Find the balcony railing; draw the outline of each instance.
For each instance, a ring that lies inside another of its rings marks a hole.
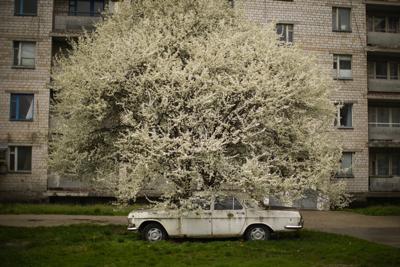
[[[372,140],[386,140],[399,141],[400,139],[400,123],[391,123],[373,122],[369,122],[369,139]]]
[[[374,46],[385,48],[400,49],[400,33],[377,32],[376,32],[368,32],[368,44]]]
[[[369,180],[370,191],[375,192],[396,192],[400,191],[400,177],[370,177]]]
[[[391,92],[400,93],[400,80],[396,80],[378,79],[369,79],[368,84],[368,89],[369,91],[380,92]]]
[[[54,31],[59,32],[80,32],[84,29],[90,31],[94,29],[97,22],[101,21],[101,17],[97,14],[73,12],[74,13],[64,12],[57,12],[54,16]]]

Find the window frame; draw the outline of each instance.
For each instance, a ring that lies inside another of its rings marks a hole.
[[[340,32],[351,33],[352,31],[352,8],[350,7],[343,7],[333,6],[332,9],[332,31],[335,32]],[[341,30],[340,27],[340,12],[338,12],[342,9],[350,11],[349,12],[349,22],[348,29],[346,30]]]
[[[354,160],[355,152],[348,151],[344,151],[343,153],[342,151],[342,156],[339,163],[339,167],[337,172],[335,176],[337,178],[354,178]],[[351,164],[350,171],[343,172],[342,169],[342,161],[345,154],[350,155],[351,157]]]
[[[8,153],[7,157],[8,161],[8,169],[9,173],[31,173],[33,168],[32,169],[33,157],[33,147],[30,145],[10,145],[8,148]],[[18,152],[19,148],[30,148],[30,169],[28,170],[19,170],[18,167]],[[14,155],[14,166],[11,166],[11,155]]]
[[[370,127],[385,128],[393,128],[400,129],[400,122],[393,122],[393,111],[396,109],[400,109],[400,108],[396,107],[384,107],[374,106],[370,106],[368,112],[368,124]],[[389,122],[380,122],[378,119],[378,109],[386,109],[389,111],[388,116],[389,114],[388,118]],[[370,121],[371,116],[372,118],[372,113],[374,113],[374,121]],[[382,126],[382,125],[386,125],[387,126]]]
[[[15,68],[34,69],[35,69],[36,65],[37,51],[37,42],[35,41],[22,41],[16,40],[18,41],[13,41],[13,63],[12,67]],[[32,58],[26,58],[29,59],[33,59],[33,65],[22,65],[22,50],[24,42],[26,44],[28,44],[29,43],[34,45],[34,57]],[[17,63],[16,61],[17,58]]]
[[[394,33],[392,34],[400,33],[400,16],[386,15],[373,15],[367,17],[367,30],[368,32],[387,33]],[[375,19],[377,19],[378,18],[384,18],[385,28],[384,26],[384,31],[376,31],[375,28]],[[397,33],[396,31],[394,32],[390,31],[390,26],[389,19],[395,17],[397,18]]]
[[[373,61],[368,61],[368,71],[371,67],[372,72],[373,70],[372,77],[370,72],[369,70],[368,72],[368,79],[381,80],[386,80],[399,81],[400,79],[400,62],[385,60],[379,61],[375,60]],[[377,78],[376,70],[376,66],[378,62],[382,62],[386,63],[386,79],[382,78]],[[392,79],[391,70],[391,64],[393,64],[397,65],[397,79]]]
[[[101,14],[101,12],[103,12],[105,8],[105,0],[88,0],[90,3],[90,8],[89,12],[81,12],[77,11],[77,4],[79,0],[69,0],[68,3],[68,15],[71,16],[100,16]],[[103,5],[100,13],[95,10],[95,1],[102,2]]]
[[[347,102],[343,103],[336,103],[337,111],[337,115],[335,119],[335,127],[339,129],[354,129],[353,121],[354,115],[353,109],[354,107],[354,103],[350,102]],[[350,108],[351,115],[350,120],[350,126],[341,125],[341,111],[345,106],[349,106]]]
[[[33,17],[38,16],[38,0],[34,0],[36,1],[36,4],[35,13],[27,13],[23,12],[23,8],[24,6],[23,4],[24,0],[14,0],[14,16],[29,16]],[[18,11],[17,5],[18,1],[20,6],[19,10]]]
[[[335,73],[334,75],[334,79],[339,80],[353,80],[353,59],[352,55],[346,54],[333,54],[333,69]],[[347,77],[341,76],[341,71],[340,64],[343,59],[344,61],[344,58],[348,58],[350,62],[350,77]],[[336,70],[335,67],[335,63],[336,65]]]
[[[400,175],[397,175],[393,173],[394,159],[396,157],[400,157],[400,153],[392,153],[376,152],[378,153],[373,153],[372,157],[370,154],[371,160],[370,164],[371,162],[370,176],[378,178],[385,178],[400,177]],[[379,175],[378,172],[379,168],[378,159],[379,156],[384,156],[388,157],[388,174],[386,175]],[[399,168],[399,167],[400,166],[396,167]]]
[[[277,23],[276,26],[276,33],[277,33],[279,37],[279,41],[286,44],[293,44],[294,42],[294,24],[292,23]],[[278,31],[278,26],[282,26],[282,34],[279,34]],[[292,34],[292,39],[290,42],[290,33],[289,35],[290,31]],[[286,33],[286,36],[283,36],[283,33]],[[283,40],[280,38],[283,37]]]
[[[33,93],[11,93],[10,96],[10,104],[9,117],[9,121],[33,122],[34,121],[35,109],[35,94]],[[22,96],[32,96],[32,118],[28,119],[23,119],[19,118],[19,97]],[[13,96],[17,97],[16,110],[16,118],[11,118],[13,106]]]

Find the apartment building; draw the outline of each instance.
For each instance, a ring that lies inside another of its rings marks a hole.
[[[234,7],[242,4],[248,18],[263,25],[274,23],[282,41],[297,45],[316,58],[321,67],[331,72],[336,88],[330,97],[337,105],[338,114],[335,125],[343,144],[343,154],[337,178],[347,182],[348,191],[366,196],[400,196],[400,15],[400,1],[340,0],[236,0],[231,2]],[[0,198],[44,198],[50,195],[70,195],[85,196],[93,193],[82,183],[48,174],[46,162],[48,152],[49,112],[49,101],[51,93],[48,88],[53,56],[68,47],[67,39],[79,36],[83,28],[92,29],[94,22],[101,20],[100,12],[106,4],[115,4],[104,0],[1,0],[0,7]]]

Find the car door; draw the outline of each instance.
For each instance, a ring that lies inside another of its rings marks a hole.
[[[212,232],[213,236],[239,236],[245,223],[245,210],[243,206],[235,197],[231,196],[227,196],[225,197],[219,197],[215,198],[214,205],[212,212]]]
[[[211,224],[211,212],[210,203],[205,202],[201,204],[203,210],[198,210],[192,211],[182,214],[181,219],[181,235],[191,237],[207,237],[211,236],[212,227]]]

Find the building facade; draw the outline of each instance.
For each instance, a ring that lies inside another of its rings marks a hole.
[[[239,0],[231,2],[234,7],[241,6],[249,19],[263,25],[274,23],[282,41],[293,43],[315,57],[321,67],[331,72],[336,89],[331,96],[332,101],[337,104],[338,115],[335,124],[337,133],[343,144],[343,155],[337,179],[346,181],[348,191],[369,196],[386,196],[400,194],[400,1],[340,0]],[[44,198],[50,195],[86,195],[90,194],[83,184],[48,175],[47,165],[49,125],[50,90],[48,86],[54,55],[68,47],[67,39],[78,36],[83,29],[93,29],[93,23],[101,20],[100,12],[106,4],[114,5],[103,0],[1,0],[0,5],[0,198]]]

